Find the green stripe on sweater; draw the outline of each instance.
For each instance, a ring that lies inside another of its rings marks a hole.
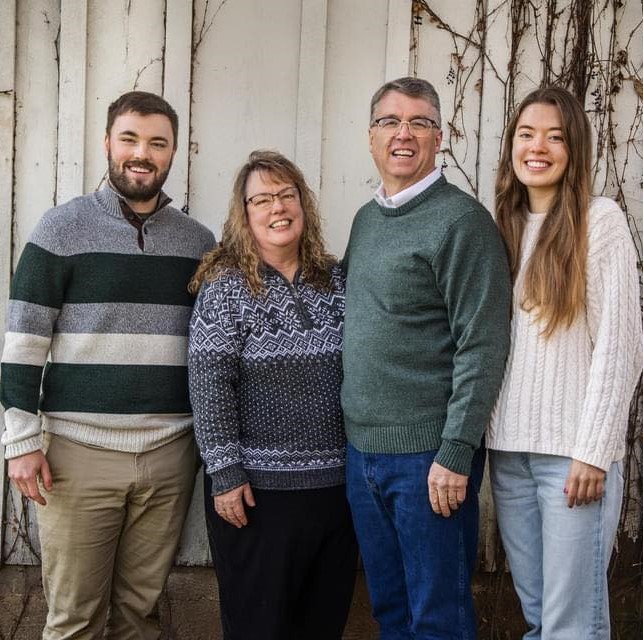
[[[18,408],[31,413],[36,413],[38,409],[38,402],[42,373],[42,367],[38,366],[8,363],[1,363],[0,368],[0,375],[2,382],[0,389],[0,401],[5,409],[12,407]]]
[[[174,413],[179,414],[191,412],[188,394],[187,367],[170,366],[116,365],[89,365],[55,364],[49,363],[46,368],[43,383],[44,399],[40,408],[44,411],[64,411],[120,414],[125,413]]]
[[[88,253],[64,257],[58,256],[34,244],[27,243],[13,282],[11,298],[52,307],[60,308],[64,299],[65,303],[104,303],[117,302],[193,306],[193,299],[187,290],[187,285],[198,264],[198,260],[183,257],[105,253]],[[75,272],[83,277],[74,277]]]

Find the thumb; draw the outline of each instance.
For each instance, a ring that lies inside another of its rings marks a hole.
[[[243,496],[244,500],[248,506],[254,507],[255,506],[255,502],[252,490],[250,484],[248,484],[244,487]]]

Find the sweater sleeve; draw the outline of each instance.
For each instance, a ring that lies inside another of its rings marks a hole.
[[[452,337],[456,348],[453,358],[452,391],[447,408],[447,416],[442,435],[442,443],[435,459],[441,465],[455,472],[468,475],[474,451],[478,448],[501,384],[509,345],[510,323],[511,285],[506,252],[498,231],[490,215],[484,209],[470,211],[452,225],[433,260],[437,281],[446,305]]]
[[[240,357],[243,347],[241,319],[238,309],[242,286],[223,276],[216,281],[203,284],[196,301],[190,325],[188,360],[190,398],[193,410],[195,436],[205,467],[205,472],[212,477],[212,490],[214,495],[223,493],[249,481],[243,468],[239,443],[240,425],[237,393]]]
[[[10,459],[33,452],[42,447],[42,425],[38,410],[43,369],[50,350],[54,327],[63,303],[68,266],[65,258],[54,252],[55,240],[46,215],[39,223],[23,251],[12,281],[3,353],[0,368],[0,400],[5,410],[4,416],[5,430],[2,436],[2,443],[5,447],[5,458]]]
[[[606,198],[596,198],[590,213],[590,225],[587,267],[587,286],[586,299],[588,324],[593,347],[589,376],[573,453],[572,457],[607,471],[611,463],[623,454],[630,400],[643,365],[643,338],[639,297],[639,280],[636,265],[637,258],[625,217],[617,204]]]

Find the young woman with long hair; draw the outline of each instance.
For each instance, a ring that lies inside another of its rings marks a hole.
[[[590,123],[579,101],[564,88],[552,86],[531,92],[520,105],[506,128],[496,184],[496,219],[508,251],[514,285],[512,340],[504,381],[487,435],[493,493],[502,541],[529,630],[523,638],[549,640],[610,640],[607,570],[616,533],[622,500],[624,455],[629,403],[643,363],[643,344],[636,254],[623,211],[612,199],[592,196],[591,164],[592,140]]]

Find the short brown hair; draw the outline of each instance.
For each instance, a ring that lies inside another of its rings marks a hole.
[[[173,133],[174,141],[174,149],[176,149],[178,136],[178,117],[175,111],[169,103],[162,97],[153,93],[142,91],[131,91],[122,95],[108,106],[106,132],[108,136],[116,118],[121,115],[131,112],[137,113],[141,115],[147,115],[158,114],[166,116],[170,121]]]

